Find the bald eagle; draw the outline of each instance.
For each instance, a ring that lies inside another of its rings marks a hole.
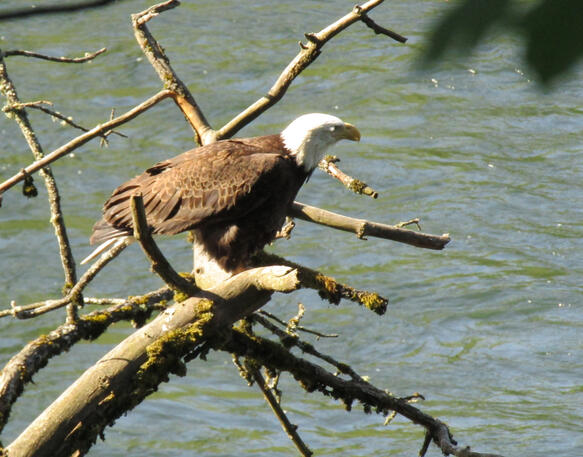
[[[248,138],[224,140],[196,148],[170,159],[157,163],[143,173],[118,187],[104,205],[102,218],[94,225],[90,244],[103,243],[81,263],[94,258],[119,240],[133,235],[133,228],[130,201],[132,195],[141,194],[148,224],[153,234],[175,234],[196,228],[204,248],[225,271],[238,272],[246,267],[250,256],[273,240],[300,188],[313,172],[329,147],[343,139],[358,141],[361,135],[356,127],[334,116],[318,113],[312,113],[298,117],[279,134]]]

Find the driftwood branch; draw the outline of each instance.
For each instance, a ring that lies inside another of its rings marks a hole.
[[[441,250],[449,243],[450,239],[449,235],[445,234],[440,236],[417,232],[400,227],[359,219],[349,217],[298,202],[294,202],[290,211],[289,215],[296,218],[344,231],[355,233],[361,239],[365,239],[369,236],[391,240],[422,248],[437,250]]]
[[[267,267],[246,271],[234,276],[217,287],[174,305],[167,309],[151,322],[128,337],[88,370],[33,422],[5,449],[9,454],[20,457],[84,454],[107,425],[136,405],[156,389],[160,382],[166,381],[169,373],[184,373],[184,367],[180,359],[211,336],[228,327],[234,322],[256,310],[266,302],[274,291],[287,292],[295,290],[299,285],[296,271],[287,267]]]

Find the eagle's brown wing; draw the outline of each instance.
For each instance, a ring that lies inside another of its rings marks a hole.
[[[261,205],[276,189],[269,190],[257,184],[261,182],[270,186],[277,185],[278,181],[274,176],[282,174],[289,175],[296,166],[293,160],[284,154],[266,152],[274,149],[275,138],[265,137],[270,139],[263,142],[240,140],[226,140],[191,150],[176,157],[156,164],[145,172],[118,187],[104,205],[103,219],[96,224],[91,239],[92,244],[132,233],[133,228],[130,204],[131,195],[142,194],[148,224],[156,234],[175,234],[195,227],[202,221],[220,221],[225,218],[239,218]],[[268,151],[258,145],[269,145]]]

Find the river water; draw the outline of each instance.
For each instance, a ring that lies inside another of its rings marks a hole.
[[[278,242],[272,250],[361,289],[370,289],[390,298],[390,308],[383,318],[345,301],[338,308],[324,303],[311,291],[276,297],[266,308],[286,319],[294,315],[299,301],[307,307],[304,324],[321,332],[340,333],[340,338],[317,341],[319,349],[347,362],[376,385],[401,396],[420,391],[427,399],[418,406],[449,424],[456,439],[478,451],[515,456],[583,456],[583,331],[581,239],[583,235],[583,92],[580,69],[547,93],[540,90],[522,59],[518,37],[495,32],[468,58],[448,57],[433,69],[421,73],[413,69],[430,25],[449,4],[441,1],[397,0],[382,5],[370,15],[381,24],[410,38],[405,46],[376,35],[358,23],[328,44],[318,61],[295,82],[284,100],[239,134],[251,136],[278,131],[300,113],[315,111],[331,112],[358,126],[363,137],[360,144],[340,144],[335,150],[345,171],[368,182],[381,196],[376,200],[351,194],[319,171],[302,190],[297,200],[357,217],[389,223],[420,217],[424,232],[451,234],[452,242],[440,253],[380,240],[363,240],[299,221],[291,240]],[[164,45],[178,74],[188,85],[213,125],[219,126],[262,95],[297,51],[304,32],[318,31],[353,7],[347,0],[264,2],[190,1],[152,21],[150,29]],[[74,56],[106,46],[109,52],[86,65],[64,65],[13,57],[8,60],[10,74],[24,101],[50,99],[58,111],[89,127],[107,119],[112,107],[120,114],[160,90],[160,83],[134,42],[128,14],[144,9],[150,2],[135,0],[75,15],[38,17],[0,25],[0,47]],[[247,387],[225,354],[211,354],[207,362],[191,361],[187,377],[175,378],[115,425],[89,453],[93,456],[160,456],[297,455],[256,389]],[[96,140],[54,165],[76,261],[89,253],[88,236],[102,204],[114,187],[160,159],[172,156],[192,147],[192,135],[177,109],[169,101],[119,129],[130,138],[112,137],[109,148],[101,149]],[[6,194],[0,214],[0,305],[58,297],[63,280],[41,181],[37,179],[40,197],[26,200],[16,188]],[[287,377],[282,380],[284,406],[316,455],[415,455],[422,443],[423,431],[400,417],[385,428],[382,417],[364,414],[357,406],[350,414],[332,400],[305,393]],[[96,342],[82,345],[51,361],[17,403],[1,440],[5,445],[86,368],[132,330],[119,324]],[[160,286],[135,245],[100,275],[86,292],[90,296],[126,297]],[[27,322],[0,320],[0,362],[4,363],[27,341],[53,328],[64,318],[60,312]],[[0,121],[0,179],[6,179],[32,160],[15,126],[3,117]],[[31,119],[46,152],[78,134],[34,112]],[[161,241],[161,247],[179,270],[189,270],[191,254],[183,236]],[[429,455],[441,455],[433,446]]]

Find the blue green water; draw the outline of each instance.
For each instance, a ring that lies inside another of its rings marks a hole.
[[[580,69],[547,94],[540,91],[522,61],[519,38],[495,32],[468,58],[448,57],[426,73],[412,70],[432,21],[447,7],[447,1],[389,1],[370,14],[376,21],[410,38],[406,45],[388,41],[358,23],[327,45],[317,62],[296,80],[285,99],[239,134],[251,136],[278,131],[299,114],[314,111],[331,112],[358,126],[363,136],[361,144],[340,144],[335,150],[345,171],[366,181],[381,194],[378,200],[352,195],[323,173],[316,173],[298,196],[299,201],[357,217],[389,223],[420,217],[424,232],[451,234],[453,240],[444,252],[428,251],[381,240],[363,240],[299,221],[291,240],[278,242],[272,250],[362,289],[375,290],[391,299],[388,313],[381,318],[348,302],[335,307],[322,303],[312,291],[277,297],[267,307],[284,318],[293,316],[300,301],[308,307],[304,324],[342,337],[316,342],[321,349],[349,363],[378,386],[402,396],[421,391],[427,399],[419,407],[449,424],[456,439],[476,450],[514,456],[583,456],[583,332],[581,239],[583,235],[583,92]],[[317,31],[351,9],[353,1],[185,1],[179,9],[162,14],[150,26],[215,128],[263,95],[296,52],[304,32]],[[38,18],[0,25],[0,47],[74,56],[106,46],[109,52],[87,65],[62,65],[13,57],[7,62],[22,101],[52,100],[55,109],[90,127],[107,119],[112,107],[121,113],[160,90],[160,83],[134,42],[128,16],[150,4],[135,0],[72,16]],[[211,354],[207,362],[191,362],[186,378],[174,378],[155,395],[118,422],[91,451],[91,456],[224,456],[239,453],[252,456],[297,455],[255,388],[246,387],[226,354]],[[109,148],[100,149],[97,140],[54,165],[76,261],[87,255],[90,229],[111,189],[158,160],[192,147],[192,133],[170,101],[120,128],[130,139],[112,137]],[[58,295],[63,281],[41,180],[38,199],[26,200],[16,188],[6,194],[0,213],[0,305],[24,304]],[[380,416],[346,411],[329,399],[304,393],[290,378],[282,379],[284,407],[316,455],[414,455],[422,443],[423,431],[400,417],[386,428]],[[78,375],[132,330],[120,324],[95,343],[83,344],[50,362],[16,405],[1,441],[6,445]],[[123,297],[160,286],[139,250],[133,246],[95,280],[86,295]],[[0,320],[0,364],[9,359],[24,343],[56,326],[64,316],[57,312],[28,322]],[[32,158],[15,126],[3,117],[0,121],[0,179],[8,178]],[[46,151],[59,147],[77,133],[34,112],[31,120]],[[161,246],[179,270],[188,270],[192,258],[184,236],[162,241]]]

